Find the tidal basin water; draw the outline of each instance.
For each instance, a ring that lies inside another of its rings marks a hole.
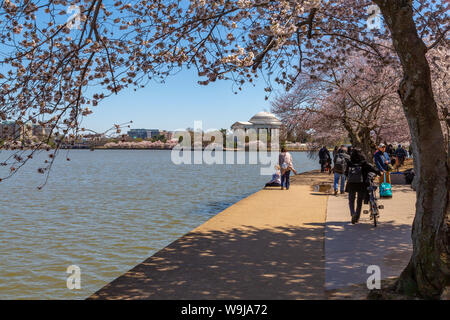
[[[171,162],[170,151],[158,150],[72,150],[67,154],[71,161],[66,161],[67,150],[63,150],[56,159],[46,186],[41,191],[36,188],[43,182],[44,176],[36,171],[47,157],[47,153],[43,152],[35,157],[14,176],[0,183],[0,299],[84,299],[123,273],[232,204],[261,189],[271,177],[260,175],[260,165],[176,165]],[[294,165],[299,172],[308,171],[319,167],[317,160],[310,160],[305,152],[292,152]],[[68,290],[66,282],[69,275],[66,271],[69,265],[77,265],[81,270],[81,289]],[[8,153],[4,150],[0,154],[0,161],[4,161]],[[0,172],[1,176],[10,168],[3,167]]]

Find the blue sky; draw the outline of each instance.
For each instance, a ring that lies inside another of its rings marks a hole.
[[[199,85],[196,81],[201,80],[198,76],[195,68],[184,70],[166,79],[165,83],[151,82],[144,88],[135,91],[131,88],[109,97],[100,102],[97,107],[90,107],[94,112],[84,118],[81,126],[98,132],[104,132],[115,124],[125,123],[132,120],[131,128],[140,128],[173,130],[190,127],[194,127],[194,121],[199,120],[203,121],[203,130],[212,129],[229,128],[236,121],[247,121],[256,113],[263,110],[270,111],[270,100],[264,100],[267,93],[263,90],[267,86],[263,78],[254,79],[255,86],[248,84],[244,85],[242,91],[234,94],[232,81],[217,81],[206,86]],[[73,13],[65,15],[57,16],[61,23],[65,22]],[[43,15],[39,21],[43,24],[47,22],[44,12],[40,11],[38,16]],[[80,32],[74,28],[73,33]],[[276,88],[276,84],[272,83],[272,87]]]
[[[153,128],[171,130],[190,127],[194,127],[194,120],[203,120],[203,129],[213,129],[228,128],[236,121],[246,121],[257,112],[265,110],[270,112],[270,99],[265,101],[265,82],[260,78],[255,87],[247,85],[237,94],[233,94],[232,81],[218,81],[207,86],[202,86],[196,83],[199,79],[192,70],[184,70],[176,75],[169,77],[164,84],[150,82],[146,87],[135,91],[131,90],[125,90],[116,95],[107,98],[92,109],[94,113],[84,118],[82,126],[99,132],[105,131],[114,124],[123,123],[132,120],[131,128]]]

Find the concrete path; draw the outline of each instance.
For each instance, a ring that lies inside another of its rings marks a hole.
[[[95,293],[90,299],[325,299],[324,284],[325,279],[324,260],[324,228],[327,204],[327,195],[313,195],[310,186],[292,185],[290,190],[262,190],[235,204],[157,253]]]
[[[384,204],[384,209],[380,211],[380,217],[378,225],[375,229],[367,214],[362,214],[359,224],[351,225],[347,195],[329,196],[325,233],[326,281],[325,286],[327,290],[346,287],[355,284],[366,283],[368,277],[367,266],[376,265],[380,267],[382,280],[394,276],[398,276],[407,264],[412,251],[411,236],[411,227],[415,211],[415,192],[408,186],[393,186],[393,199],[380,199],[379,204]],[[363,205],[363,209],[367,208],[367,205]]]
[[[288,191],[278,189],[262,190],[228,208],[149,258],[92,295],[89,299],[327,299],[332,294],[338,299],[344,297],[364,299],[367,294],[365,284],[369,275],[365,272],[370,264],[380,266],[382,278],[398,276],[408,262],[411,251],[410,236],[415,204],[415,193],[407,186],[394,186],[394,198],[380,201],[386,207],[381,212],[378,228],[374,228],[367,215],[362,215],[359,223],[355,225],[350,224],[347,195],[331,196],[308,185],[302,185],[299,179]],[[351,285],[357,285],[360,295],[356,297]],[[318,173],[319,178],[329,180],[329,176]]]

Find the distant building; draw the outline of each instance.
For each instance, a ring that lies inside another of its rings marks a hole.
[[[145,129],[132,129],[127,132],[128,136],[134,139],[139,138],[143,139],[147,139],[150,135],[151,137],[151,130]]]
[[[256,129],[254,130],[263,129],[267,129],[269,133],[271,129],[280,129],[282,123],[276,116],[268,112],[263,111],[256,114],[248,121],[239,121],[234,123],[231,127],[232,130],[242,129],[246,131],[249,129]]]
[[[166,139],[167,140],[171,140],[173,137],[173,133],[174,132],[170,131],[163,130],[162,132],[161,130],[161,135],[163,135]]]
[[[28,138],[32,136],[32,128],[30,125],[26,124],[22,124],[20,125],[13,121],[6,121],[1,123],[0,124],[0,139],[17,141],[15,140],[23,140],[24,138]]]
[[[51,128],[44,127],[40,125],[33,125],[32,128],[32,135],[40,139],[43,138],[45,138],[49,136],[51,132]]]
[[[139,138],[144,139],[148,139],[155,138],[159,136],[163,136],[167,139],[170,140],[173,134],[172,132],[164,130],[154,129],[132,129],[127,132],[128,136],[133,139]]]
[[[10,139],[14,140],[19,138],[20,137],[20,133],[19,126],[17,126],[15,122],[7,121],[3,121],[5,122],[0,123],[0,139]]]
[[[147,130],[148,133],[147,134],[148,136],[146,137],[150,138],[154,138],[162,134],[162,131],[158,129],[151,129]]]

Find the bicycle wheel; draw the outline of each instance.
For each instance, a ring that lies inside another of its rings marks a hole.
[[[375,209],[373,212],[373,217],[374,227],[377,227],[377,219],[378,213]]]

